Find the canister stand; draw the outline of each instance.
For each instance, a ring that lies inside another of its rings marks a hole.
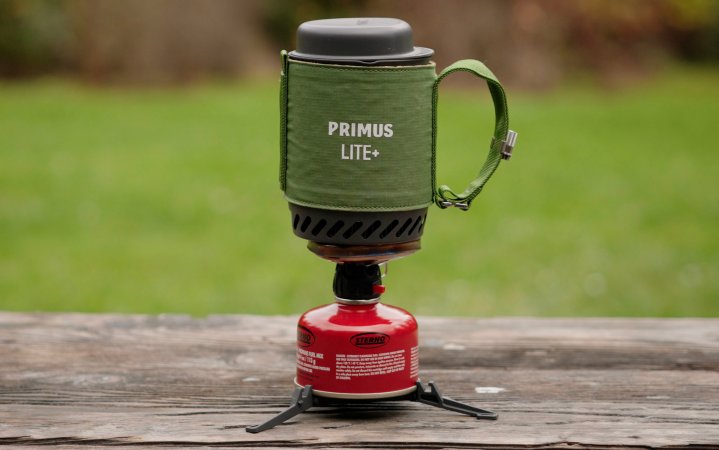
[[[313,390],[311,384],[303,387],[296,387],[289,408],[262,424],[246,427],[246,431],[250,433],[258,433],[274,427],[315,406],[319,407],[336,406],[346,403],[364,403],[371,402],[371,400],[339,400],[313,395]],[[491,411],[474,407],[442,396],[434,383],[429,381],[429,391],[417,380],[416,390],[409,394],[398,397],[378,399],[376,401],[392,401],[409,400],[452,411],[476,417],[478,419],[497,420],[498,414]]]

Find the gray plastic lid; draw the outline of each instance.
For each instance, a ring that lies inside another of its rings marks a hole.
[[[428,48],[414,47],[411,27],[407,22],[393,18],[344,18],[308,21],[300,25],[297,31],[297,49],[289,54],[292,58],[311,61],[370,64],[384,64],[388,63],[413,64],[428,62],[434,51]]]

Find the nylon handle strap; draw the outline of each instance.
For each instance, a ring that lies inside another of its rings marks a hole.
[[[465,210],[469,209],[471,203],[494,173],[502,159],[508,159],[516,141],[517,134],[509,129],[508,107],[504,90],[494,74],[480,61],[470,59],[457,61],[443,70],[437,78],[434,85],[433,94],[433,160],[436,156],[437,124],[437,112],[439,84],[447,76],[452,73],[462,71],[468,72],[486,80],[494,104],[495,114],[495,128],[488,155],[477,177],[461,193],[457,193],[445,184],[437,187],[434,197],[434,202],[442,209],[453,206]],[[436,187],[436,182],[433,178],[432,184]]]

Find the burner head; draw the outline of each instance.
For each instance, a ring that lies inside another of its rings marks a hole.
[[[348,263],[337,264],[333,284],[333,289],[336,300],[348,304],[364,304],[379,301],[380,296],[384,291],[384,287],[382,284],[382,276],[380,267],[376,264]]]

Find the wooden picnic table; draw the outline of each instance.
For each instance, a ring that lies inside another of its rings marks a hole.
[[[245,426],[262,422],[288,406],[294,373],[295,317],[215,316],[200,319],[177,315],[0,313],[0,445],[87,446],[193,446],[271,448],[594,448],[622,447],[719,448],[719,319],[551,319],[517,318],[474,319],[419,317],[421,379],[435,381],[446,396],[500,413],[497,421],[480,420],[413,402],[378,402],[359,407],[313,409],[271,430],[256,434],[245,433]]]

